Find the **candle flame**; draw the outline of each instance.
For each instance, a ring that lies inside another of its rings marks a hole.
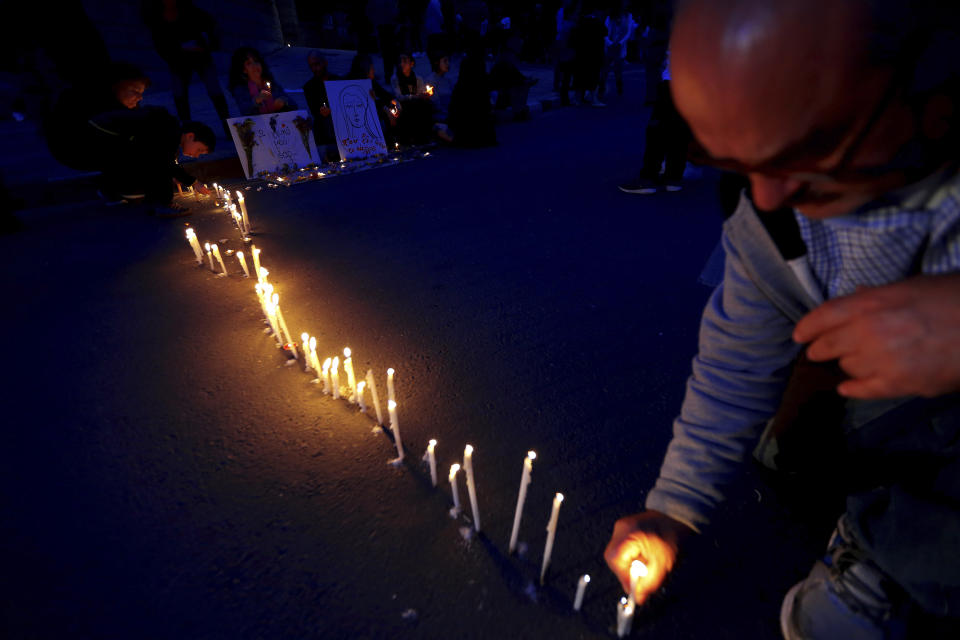
[[[195,237],[195,233],[193,229],[188,227],[186,230],[186,237],[189,238],[193,238]]]
[[[357,383],[357,391],[362,394],[365,388],[367,382],[361,381]]]
[[[279,295],[278,293],[274,293],[271,297],[271,302],[272,300],[273,305],[278,306],[279,300]]]
[[[394,375],[395,371],[393,368],[388,368],[387,371],[387,375],[392,377]]]
[[[460,469],[460,465],[456,463],[452,465],[450,469],[449,476],[451,482],[454,480],[456,475]]]
[[[210,243],[205,243],[205,245],[204,246],[206,251],[208,252],[211,250],[211,246]]]
[[[429,439],[428,446],[432,448],[436,446],[437,442],[437,440],[435,439],[431,439],[430,441]]]
[[[324,361],[322,365],[322,369],[325,373],[331,366],[331,358],[327,357]]]
[[[343,351],[345,358],[350,358],[352,353],[350,348],[349,347],[345,347]]]
[[[464,454],[467,456],[473,455],[472,454],[474,450],[473,446],[469,444],[465,445]]]
[[[589,574],[585,574],[582,578],[582,579],[584,583],[588,583],[592,580],[591,579]]]
[[[555,501],[559,502],[558,503],[563,501],[564,499],[564,495],[561,493],[556,493],[555,497]]]
[[[536,453],[533,451],[528,451],[527,457],[531,460],[531,461],[536,459]]]
[[[301,339],[303,344],[306,345],[309,341],[309,334],[305,332],[301,334]]]
[[[627,599],[625,596],[620,598],[620,605],[624,607],[627,605]]]
[[[332,361],[332,367],[336,370],[338,367],[340,362],[339,357],[334,357]]]
[[[640,605],[652,593],[657,590],[673,566],[676,558],[676,548],[658,536],[639,531],[631,533],[626,541],[621,544],[616,558],[611,562],[631,577],[631,582],[636,581],[635,601]],[[634,561],[639,561],[644,569],[634,569]],[[634,580],[634,571],[640,571]]]
[[[244,256],[243,252],[241,251],[237,251],[237,253],[238,257],[243,258]]]
[[[239,201],[243,201],[244,199],[244,198],[241,192],[237,190],[236,194]]]
[[[646,576],[649,572],[646,566],[642,561],[638,560],[634,560],[631,564],[630,571],[631,580],[634,580]]]
[[[396,409],[397,405],[397,403],[393,400],[388,400],[388,410],[392,410]]]
[[[315,351],[317,342],[316,337],[310,337],[309,342],[309,347],[311,351]]]

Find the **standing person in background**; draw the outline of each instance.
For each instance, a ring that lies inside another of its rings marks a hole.
[[[475,53],[466,57],[461,63],[458,79],[452,94],[448,120],[449,130],[454,144],[465,147],[483,147],[497,144],[493,113],[490,98],[490,89],[483,56]]]
[[[584,8],[571,35],[571,44],[575,53],[573,79],[577,105],[587,104],[597,107],[606,106],[596,95],[604,62],[604,41],[606,34],[605,19],[597,8],[584,3]]]
[[[652,105],[656,103],[657,93],[668,45],[668,40],[672,13],[670,0],[647,0],[642,4],[640,26],[643,30],[644,38],[643,64],[645,71],[645,104]]]
[[[335,145],[336,141],[325,82],[329,80],[338,80],[339,77],[329,72],[327,59],[319,50],[313,50],[308,55],[307,61],[313,75],[303,86],[304,98],[314,120],[313,125],[314,139],[321,153],[331,145]]]
[[[618,95],[623,95],[623,67],[627,52],[627,43],[633,36],[636,26],[631,13],[627,12],[628,0],[621,0],[607,18],[605,24],[607,31],[607,35],[605,39],[605,65],[602,71],[599,89],[599,96],[601,100],[605,98],[610,71],[613,71]]]
[[[234,53],[231,59],[229,78],[230,89],[241,113],[247,115],[266,114],[293,110],[298,107],[286,94],[283,88],[270,71],[262,57],[256,49],[249,47],[240,47]]]
[[[440,0],[430,0],[426,7],[423,19],[423,29],[426,46],[426,51],[432,70],[436,71],[441,51],[449,50],[446,41],[446,36],[444,32],[444,17]]]
[[[215,22],[210,14],[198,8],[189,0],[146,0],[142,6],[143,18],[150,30],[156,50],[170,68],[174,100],[179,118],[184,122],[192,120],[188,91],[190,80],[195,73],[201,78],[217,113],[224,131],[229,135],[226,121],[230,116],[228,106],[217,76],[217,72],[211,53],[219,48]]]
[[[399,52],[397,40],[397,28],[396,24],[399,14],[396,0],[368,0],[366,12],[368,17],[376,32],[383,61],[383,74],[384,82],[389,84],[396,64],[397,64]]]
[[[563,7],[558,9],[556,17],[556,37],[553,48],[552,55],[555,64],[554,71],[554,91],[559,94],[561,104],[565,106],[570,104],[569,94],[573,74],[575,53],[571,45],[571,37],[579,16],[579,0],[566,0]]]

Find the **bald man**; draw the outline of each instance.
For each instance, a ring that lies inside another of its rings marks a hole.
[[[960,178],[957,167],[957,76],[956,9],[939,16],[906,0],[689,0],[678,7],[671,39],[673,92],[676,107],[690,125],[702,161],[747,175],[752,190],[724,226],[725,276],[703,312],[699,350],[659,477],[646,499],[646,511],[618,520],[604,557],[627,590],[631,560],[645,560],[649,570],[636,589],[638,603],[660,587],[686,537],[706,526],[741,464],[764,431],[765,452],[775,464],[835,465],[845,481],[846,507],[822,561],[784,597],[780,625],[787,639],[917,637],[915,622],[949,626],[960,611],[960,358],[952,357],[960,343]],[[810,373],[838,393],[827,411],[793,393]],[[804,414],[817,416],[803,425]]]

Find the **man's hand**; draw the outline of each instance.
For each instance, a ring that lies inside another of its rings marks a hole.
[[[198,181],[192,185],[196,192],[202,195],[210,195],[213,191],[203,183]]]
[[[647,574],[639,580],[635,597],[638,604],[642,603],[647,597],[658,589],[667,575],[674,565],[681,539],[694,532],[690,527],[660,512],[651,510],[619,519],[615,524],[613,534],[603,555],[608,565],[619,580],[625,592],[629,592],[630,584],[630,566],[633,561],[639,559],[647,566]]]
[[[828,301],[801,319],[793,333],[794,341],[808,343],[807,356],[814,361],[838,360],[840,367],[852,378],[838,385],[837,390],[841,395],[858,398],[886,398],[916,395],[931,397],[960,390],[960,273],[934,276],[920,276],[887,286],[860,289],[854,294]]]

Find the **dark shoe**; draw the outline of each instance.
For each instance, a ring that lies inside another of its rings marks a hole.
[[[639,179],[622,184],[617,187],[625,193],[640,194],[648,195],[656,193],[658,186],[657,182],[653,180],[645,178],[639,178]]]
[[[664,186],[665,190],[669,192],[676,192],[682,190],[682,183],[678,180],[664,180]]]

